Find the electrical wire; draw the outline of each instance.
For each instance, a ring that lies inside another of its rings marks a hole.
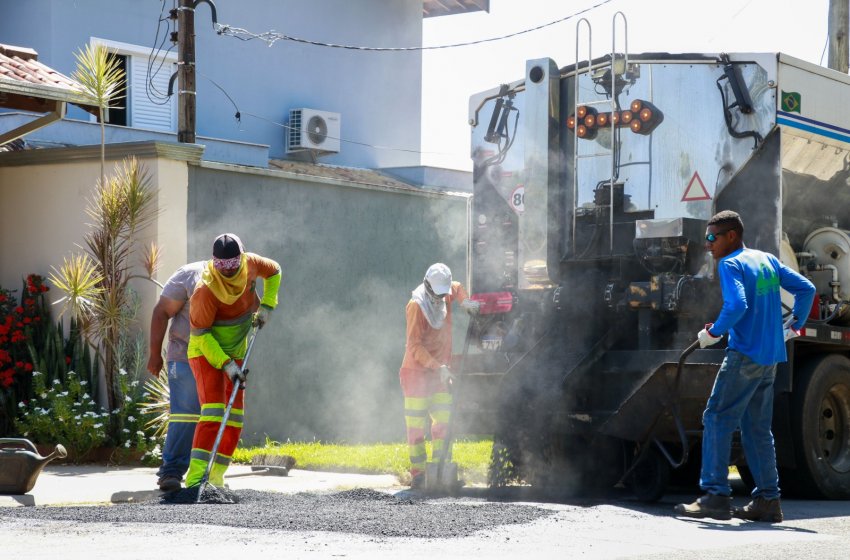
[[[152,103],[158,105],[165,105],[170,103],[170,95],[159,90],[154,83],[156,77],[162,69],[165,64],[168,55],[174,47],[173,43],[162,55],[162,50],[171,33],[171,21],[169,17],[164,17],[166,0],[162,0],[160,14],[158,19],[156,32],[150,54],[147,62],[145,84],[145,94]],[[166,24],[166,29],[160,41],[160,35],[164,21]],[[154,69],[157,64],[157,60],[159,60],[158,66]]]
[[[324,47],[366,51],[419,51],[444,49],[468,46],[502,40],[533,32],[577,17],[613,1],[614,0],[603,0],[594,5],[559,19],[531,28],[501,36],[452,44],[433,46],[395,47],[373,47],[337,44],[311,40],[291,36],[271,30],[261,33],[254,33],[242,28],[235,27],[227,24],[215,24],[214,28],[219,35],[226,35],[245,41],[256,39],[264,41],[270,47],[276,42],[281,40],[290,41]]]

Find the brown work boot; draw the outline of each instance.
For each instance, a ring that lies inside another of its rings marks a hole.
[[[746,520],[773,523],[778,523],[783,521],[783,515],[779,499],[765,499],[761,497],[757,497],[744,507],[733,507],[732,514],[735,518]]]
[[[675,506],[674,510],[677,515],[694,518],[711,518],[719,520],[728,520],[732,518],[731,507],[731,498],[727,496],[723,496],[711,494],[706,494],[690,504],[679,504]]]

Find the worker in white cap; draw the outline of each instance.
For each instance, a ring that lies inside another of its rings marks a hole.
[[[453,379],[449,364],[452,352],[452,303],[456,302],[470,313],[478,313],[480,302],[469,299],[461,282],[453,281],[449,267],[439,262],[429,267],[421,284],[414,290],[406,308],[406,347],[403,362],[399,373],[405,408],[405,417],[411,464],[411,487],[420,488],[424,482],[424,474],[427,457],[425,443],[426,422],[431,421],[432,459],[439,460],[442,452],[453,398],[448,388]]]

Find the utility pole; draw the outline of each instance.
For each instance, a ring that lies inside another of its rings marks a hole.
[[[196,86],[195,63],[195,40],[194,17],[195,10],[193,0],[179,0],[177,11],[178,39],[178,142],[195,144],[196,140]]]
[[[850,0],[830,0],[828,22],[829,49],[828,62],[828,67],[846,74],[848,71],[848,25],[850,25]]]

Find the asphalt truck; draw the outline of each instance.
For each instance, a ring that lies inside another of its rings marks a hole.
[[[773,428],[783,493],[834,499],[850,499],[850,110],[850,77],[780,53],[630,53],[616,50],[617,33],[610,53],[594,58],[578,39],[586,34],[582,19],[577,27],[576,63],[560,68],[549,58],[528,60],[523,79],[473,95],[470,100],[471,152],[474,164],[474,194],[470,219],[470,272],[473,297],[483,303],[480,315],[472,322],[458,422],[466,432],[495,433],[491,484],[513,480],[581,489],[629,485],[641,499],[656,500],[672,480],[696,482],[699,473],[702,414],[724,352],[722,345],[701,350],[693,344],[699,329],[716,317],[722,302],[714,261],[704,247],[705,223],[715,213],[729,208],[742,214],[746,245],[775,254],[813,281],[818,293],[801,336],[787,343],[788,361],[777,367]],[[751,479],[738,443],[730,458],[746,481]],[[786,314],[790,312],[791,294],[782,294]]]

